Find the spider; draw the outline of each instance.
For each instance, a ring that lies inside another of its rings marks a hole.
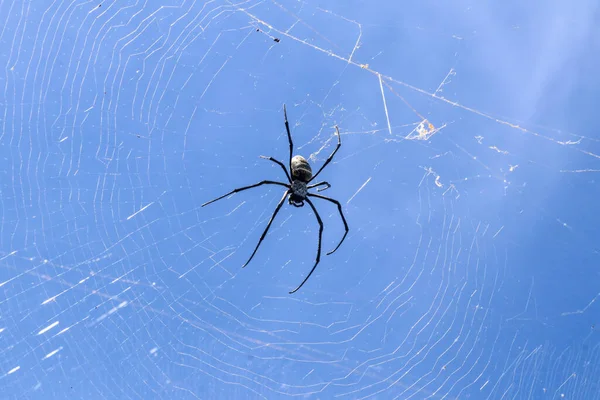
[[[280,161],[272,157],[260,156],[261,158],[269,160],[281,167],[285,173],[288,183],[269,180],[264,180],[255,184],[234,189],[226,194],[202,204],[203,207],[236,193],[263,185],[275,185],[284,186],[286,190],[274,211],[251,256],[242,268],[246,267],[253,258],[266,235],[271,225],[287,197],[289,204],[298,207],[303,207],[305,200],[312,209],[319,225],[318,247],[315,264],[300,285],[288,293],[292,294],[298,291],[306,282],[315,270],[320,261],[323,226],[323,222],[315,206],[309,197],[317,198],[334,203],[337,207],[345,228],[345,233],[336,247],[326,255],[334,253],[340,246],[349,232],[349,228],[343,213],[340,202],[332,198],[314,193],[309,193],[308,189],[318,188],[315,191],[320,192],[332,186],[326,181],[310,184],[323,170],[331,161],[341,146],[340,130],[335,126],[338,141],[337,146],[318,171],[314,175],[307,160],[299,155],[293,156],[293,143],[290,131],[285,104],[283,106],[285,124],[289,145],[289,174],[285,165]]]

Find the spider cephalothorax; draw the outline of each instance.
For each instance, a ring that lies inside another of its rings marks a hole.
[[[304,201],[308,195],[308,191],[306,183],[302,181],[298,180],[293,180],[291,185],[291,189],[289,198],[288,203],[295,206],[300,207],[304,206]]]
[[[308,192],[308,189],[317,188],[317,192],[323,191],[332,186],[329,183],[324,181],[314,184],[310,184],[328,164],[341,146],[341,140],[339,130],[337,126],[335,126],[338,142],[336,148],[326,160],[319,170],[313,175],[312,170],[307,160],[303,157],[299,155],[292,157],[293,149],[293,143],[289,126],[285,105],[283,106],[286,131],[288,136],[289,148],[289,174],[285,165],[280,161],[272,157],[260,156],[269,160],[280,166],[284,171],[287,177],[288,183],[268,180],[264,180],[259,183],[235,189],[224,195],[203,204],[202,207],[235,193],[266,184],[283,186],[287,189],[283,195],[249,259],[243,266],[244,267],[252,260],[269,229],[273,221],[287,197],[290,204],[296,207],[302,207],[305,200],[312,209],[317,219],[319,226],[319,237],[316,261],[310,272],[297,288],[291,291],[290,295],[300,289],[312,274],[319,263],[321,254],[321,246],[323,227],[323,222],[316,208],[309,197],[319,198],[330,202],[336,204],[345,228],[345,232],[342,238],[336,247],[327,254],[329,255],[336,251],[340,246],[348,233],[349,229],[340,204],[337,200],[317,194]]]

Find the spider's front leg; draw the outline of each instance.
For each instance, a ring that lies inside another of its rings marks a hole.
[[[349,231],[349,228],[343,212],[341,204],[339,201],[325,196],[312,193],[308,193],[308,197],[309,196],[322,199],[330,202],[336,205],[338,209],[339,214],[343,222],[345,228],[345,232],[342,238],[336,247],[331,251],[326,254],[330,255],[336,251],[340,247],[342,243],[345,239]]]
[[[237,188],[219,197],[205,203],[200,206],[203,207],[224,198],[236,193],[239,192],[256,187],[266,184],[270,184],[279,185],[284,187],[289,188],[289,185],[287,185],[281,182],[266,180],[264,180],[260,182],[259,183],[243,187]]]
[[[291,294],[296,292],[303,286],[313,273],[320,261],[321,254],[321,250],[323,227],[323,223],[321,218],[316,208],[309,198],[305,198],[306,202],[310,205],[315,215],[319,225],[318,247],[317,252],[316,260],[314,265],[309,273],[301,283],[300,285],[293,290],[288,293]]]
[[[268,223],[265,229],[260,238],[258,243],[255,248],[252,254],[248,260],[242,267],[243,268],[250,263],[257,251],[260,245],[264,239],[267,234],[270,227],[276,216],[280,210],[286,198],[289,194],[291,189],[287,189],[280,201],[279,202]]]

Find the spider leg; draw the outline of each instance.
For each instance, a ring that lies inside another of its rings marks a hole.
[[[338,210],[343,222],[345,228],[345,232],[342,238],[336,247],[331,251],[326,254],[329,255],[335,252],[340,246],[346,237],[349,231],[349,228],[346,220],[342,210],[342,207],[339,201],[336,200],[328,197],[316,194],[309,193],[308,196],[319,198],[333,203],[337,205]]]
[[[312,177],[309,182],[315,179],[324,168],[330,163],[334,156],[341,146],[341,137],[338,126],[335,126],[336,132],[338,138],[338,142],[335,149],[334,150],[321,167]]]
[[[268,156],[262,156],[261,154],[260,158],[266,159],[271,161],[279,165],[284,171],[289,182],[291,183],[292,181],[290,176],[284,164],[276,159],[272,157]]]
[[[286,191],[283,196],[279,202],[268,223],[264,231],[261,236],[257,245],[252,254],[248,260],[242,267],[243,268],[250,262],[256,253],[259,247],[266,235],[270,227],[276,216],[280,210],[286,198],[290,192],[291,191],[287,190]]]
[[[307,186],[307,189],[310,189],[315,188],[319,186],[324,186],[326,187],[322,188],[317,189],[317,192],[320,192],[326,190],[332,186],[328,183],[329,182],[323,181],[321,182]]]
[[[271,184],[283,186],[287,188],[290,186],[281,182],[266,180],[264,180],[260,182],[259,183],[243,187],[237,188],[231,191],[226,194],[207,202],[201,205],[203,206],[200,207],[203,207],[224,198],[235,193],[256,187],[266,184]]]
[[[291,162],[293,154],[293,143],[291,134],[288,121],[286,108],[285,104],[283,105],[284,117],[285,125],[289,143],[289,166],[291,172]]]
[[[305,198],[306,202],[310,205],[316,217],[319,224],[319,233],[318,248],[317,252],[316,261],[313,267],[309,273],[301,283],[300,285],[293,290],[288,293],[293,294],[301,288],[309,278],[315,270],[320,261],[321,252],[321,248],[323,228],[323,223],[321,218],[316,208],[309,198]]]

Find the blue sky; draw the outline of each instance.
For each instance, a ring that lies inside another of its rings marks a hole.
[[[600,148],[594,120],[598,89],[598,6],[593,2],[361,2],[182,2],[62,2],[1,4],[0,147],[3,176],[0,188],[0,380],[7,398],[165,399],[230,398],[395,398],[399,399],[600,398],[595,377],[599,374],[597,201]],[[316,257],[318,224],[310,208],[284,205],[252,262],[242,270],[284,191],[279,186],[259,187],[204,207],[200,205],[235,188],[267,179],[286,180],[280,168],[258,156],[289,157],[282,107],[286,103],[296,153],[308,158],[315,172],[336,146],[335,125],[340,126],[342,147],[320,177],[333,185],[322,194],[340,200],[351,231],[337,253],[327,256],[344,232],[334,205],[314,200],[324,222],[323,255],[317,269],[301,290],[289,296],[310,270]]]

